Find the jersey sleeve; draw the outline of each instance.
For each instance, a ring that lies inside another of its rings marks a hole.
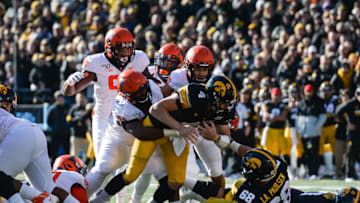
[[[175,91],[179,89],[188,83],[187,82],[186,80],[185,82],[183,77],[182,79],[182,73],[183,72],[179,71],[176,70],[171,72],[167,82],[168,85],[175,90]]]
[[[82,70],[85,72],[91,72],[96,73],[98,68],[95,67],[97,67],[96,63],[94,59],[95,58],[90,55],[86,57],[85,58],[83,61],[82,66]]]
[[[136,107],[130,103],[124,98],[121,97],[120,99],[116,99],[112,113],[116,122],[126,122],[138,119],[145,117],[145,114],[140,110]]]
[[[145,68],[150,64],[150,61],[148,57],[145,52],[144,52],[140,50],[136,50],[135,52],[134,65],[132,68],[133,70],[141,73],[144,72]]]

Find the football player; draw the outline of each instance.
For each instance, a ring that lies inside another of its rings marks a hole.
[[[111,194],[112,196],[119,191],[126,185],[136,180],[136,179],[142,172],[156,148],[159,144],[165,162],[167,168],[171,165],[172,169],[169,173],[169,181],[177,181],[177,170],[173,163],[178,159],[186,164],[187,150],[184,150],[178,158],[172,150],[172,146],[168,138],[163,136],[163,129],[143,127],[142,122],[148,113],[151,104],[157,102],[163,98],[160,88],[156,83],[151,80],[146,80],[145,76],[132,70],[128,70],[119,75],[119,80],[118,84],[119,90],[119,95],[116,99],[115,106],[120,107],[113,111],[114,122],[128,131],[136,138],[133,145],[132,155],[126,172],[118,175],[111,180],[104,189],[92,202],[100,202],[108,200]],[[164,166],[164,170],[160,168],[156,170],[159,175],[154,174],[157,179],[163,178],[162,171],[165,171],[166,176],[166,170]],[[157,167],[164,164],[159,163]],[[152,171],[156,171],[153,167]]]
[[[335,141],[336,128],[335,117],[335,108],[338,104],[338,100],[337,96],[333,96],[333,91],[331,85],[327,80],[321,83],[319,90],[319,97],[323,100],[325,109],[327,114],[327,118],[322,128],[319,143],[319,156],[323,156],[326,169],[325,175],[334,176],[334,170],[333,157]]]
[[[70,195],[65,191],[55,186],[51,178],[51,170],[50,161],[48,157],[47,143],[46,138],[41,129],[36,125],[26,120],[16,118],[11,112],[17,107],[17,95],[12,89],[3,85],[0,85],[0,161],[7,164],[0,164],[0,170],[13,177],[24,171],[26,177],[34,187],[40,191],[51,193],[59,197],[61,202],[78,202],[74,197]]]
[[[63,155],[56,158],[53,165],[52,178],[56,186],[63,189],[67,192],[73,196],[81,203],[88,203],[87,192],[88,184],[84,176],[87,171],[87,166],[82,160],[77,157],[70,155]]]
[[[64,84],[64,93],[68,96],[72,96],[86,88],[90,82],[94,81],[95,101],[94,113],[92,121],[92,133],[94,146],[95,156],[97,158],[101,144],[102,139],[105,134],[108,123],[108,118],[111,112],[114,100],[117,93],[117,89],[116,85],[118,76],[123,70],[132,69],[141,73],[148,70],[145,68],[149,65],[149,60],[147,56],[143,51],[135,50],[135,45],[133,35],[125,28],[118,27],[108,31],[105,37],[105,52],[89,55],[83,60],[82,72],[75,72],[68,77]]]
[[[202,192],[199,194],[208,199],[204,203],[231,202],[249,203],[264,202],[282,202],[311,203],[343,203],[348,202],[350,203],[357,202],[360,195],[359,191],[354,188],[346,188],[337,195],[330,193],[306,193],[289,187],[290,184],[287,171],[287,165],[285,161],[263,149],[255,148],[247,151],[243,159],[241,167],[241,172],[246,179],[245,180],[239,180],[234,183],[232,188],[223,189],[210,182],[201,182]],[[199,126],[199,134],[205,138],[214,141],[220,148],[225,149],[229,148],[241,156],[244,152],[241,145],[233,141],[229,140],[227,136],[219,135],[215,133],[204,133],[203,128]]]
[[[271,100],[267,101],[263,104],[261,108],[263,113],[262,117],[266,124],[266,126],[263,130],[262,134],[261,143],[262,146],[273,154],[277,156],[281,154],[286,155],[288,151],[287,144],[284,133],[285,129],[285,122],[287,118],[288,109],[285,103],[282,102],[281,99],[282,96],[280,88],[273,88],[271,91]]]
[[[167,83],[162,89],[164,96],[170,95],[174,90],[178,90],[182,87],[190,83],[205,83],[209,80],[212,75],[214,68],[214,58],[212,52],[205,46],[201,45],[197,45],[192,47],[186,54],[184,62],[185,64],[185,68],[178,69],[172,72],[171,73]],[[225,180],[222,169],[222,158],[220,150],[215,146],[213,142],[210,142],[199,137],[199,139],[194,145],[196,151],[206,168],[209,175],[214,182],[220,186],[225,187]],[[186,181],[185,186],[191,189],[195,188],[194,187],[195,181]],[[227,126],[227,123],[223,123],[221,128],[227,128],[228,134],[230,134],[230,131]]]

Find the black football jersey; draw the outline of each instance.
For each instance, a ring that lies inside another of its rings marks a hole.
[[[176,102],[179,110],[169,112],[176,120],[182,123],[187,123],[193,125],[197,125],[204,121],[212,121],[216,124],[226,124],[235,116],[235,111],[229,112],[222,114],[217,114],[211,110],[211,106],[212,99],[209,93],[209,91],[206,85],[200,84],[191,83],[181,88],[176,91],[178,98]],[[167,127],[156,119],[150,115],[150,118],[154,126],[161,127]]]
[[[285,103],[281,102],[280,103],[276,105],[271,101],[269,100],[264,103],[262,108],[273,116],[277,116],[281,115],[281,114],[287,107],[287,105]],[[271,122],[266,122],[266,126],[268,126],[272,128],[284,128],[285,126],[285,121],[276,121],[276,122],[269,123]]]
[[[277,169],[276,176],[270,180],[267,184],[259,185],[260,184],[255,184],[247,180],[242,184],[240,186],[235,194],[233,198],[236,202],[247,203],[270,203],[274,202],[279,203],[289,203],[291,199],[290,183],[287,171],[287,165],[284,161],[279,158],[276,158],[277,165]]]
[[[325,126],[335,125],[335,117],[334,117],[337,104],[338,104],[338,98],[334,96],[328,102],[324,101],[324,107],[326,111],[327,117],[327,119],[324,125]]]

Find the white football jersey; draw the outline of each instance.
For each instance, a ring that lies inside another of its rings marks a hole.
[[[161,87],[162,87],[166,84],[160,77],[158,73],[158,70],[156,66],[149,66],[148,69],[148,71],[150,74],[151,75],[156,79],[159,80],[160,84],[157,84]]]
[[[118,68],[111,64],[109,60],[106,57],[104,53],[98,53],[86,57],[83,62],[83,70],[85,71],[92,72],[96,74],[97,81],[95,81],[94,87],[95,105],[94,110],[96,115],[102,117],[106,119],[110,115],[112,108],[114,100],[117,94],[117,80],[118,76],[121,72]],[[136,50],[134,55],[131,60],[123,70],[131,69],[142,73],[149,64],[149,59],[146,54],[142,51]]]
[[[120,127],[118,124],[125,121],[130,121],[136,119],[141,119],[145,117],[146,116],[143,111],[142,111],[128,100],[119,94],[118,96],[116,96],[115,100],[109,121],[110,124],[113,128]],[[148,80],[151,91],[151,98],[152,104],[153,104],[161,100],[163,97],[160,87],[153,81],[152,80]]]
[[[88,184],[86,179],[85,178],[85,177],[78,173],[73,171],[61,170],[54,170],[56,171],[52,171],[52,178],[55,185],[56,186],[63,189],[70,194],[71,194],[71,190],[74,185],[77,184],[81,185],[86,191],[88,188]]]
[[[25,120],[17,118],[13,115],[7,111],[1,108],[0,109],[0,142],[8,132],[11,127],[15,126],[18,122],[25,121]]]
[[[176,91],[180,88],[188,84],[189,84],[189,82],[187,74],[187,69],[185,68],[181,68],[176,70],[175,70],[170,73],[170,75],[168,85]]]

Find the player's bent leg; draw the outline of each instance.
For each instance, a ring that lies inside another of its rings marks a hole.
[[[29,125],[24,123],[20,123],[9,130],[7,134],[0,143],[0,163],[7,163],[5,164],[0,164],[0,170],[12,177],[14,177],[23,171],[34,157],[33,153],[36,149],[37,144],[33,134],[28,133],[22,129],[29,129]]]
[[[196,144],[195,142],[195,148],[200,158],[204,164],[207,170],[209,175],[211,176],[213,181],[221,187],[225,187],[225,179],[223,175],[222,166],[222,158],[220,149],[219,149],[213,141],[202,139],[200,138]]]
[[[99,118],[101,116],[99,116],[95,114],[92,121],[92,131],[93,145],[95,156],[97,159],[100,152],[101,143],[105,135],[106,130],[108,125],[108,120]]]
[[[28,131],[29,133],[32,129],[32,133],[36,136],[32,139],[35,139],[37,146],[33,157],[28,165],[24,170],[26,177],[35,188],[41,191],[45,191],[49,193],[54,189],[55,185],[52,179],[51,171],[52,171],[47,149],[47,143],[46,138],[40,128],[36,127],[32,127],[33,128]]]
[[[102,144],[100,153],[98,156],[95,166],[90,170],[86,176],[88,183],[89,187],[87,192],[89,197],[100,188],[102,184],[108,175],[113,171],[125,165],[129,160],[131,149],[126,142],[127,141],[122,139],[125,137],[115,136],[110,136],[107,134],[104,138]]]

